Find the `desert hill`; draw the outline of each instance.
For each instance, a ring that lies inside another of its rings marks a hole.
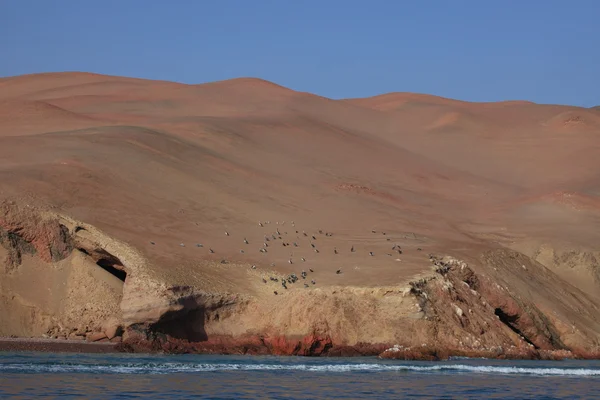
[[[600,167],[597,148],[600,118],[590,109],[525,102],[471,103],[427,95],[395,93],[363,99],[334,100],[293,90],[260,79],[246,78],[196,85],[79,73],[53,73],[0,78],[0,195],[4,201],[0,218],[0,256],[7,260],[0,286],[0,333],[7,335],[92,335],[110,320],[126,329],[132,342],[131,328],[194,342],[219,337],[239,338],[257,334],[288,338],[316,335],[339,345],[398,342],[401,337],[413,337],[406,344],[425,342],[444,332],[449,347],[460,347],[459,338],[479,324],[498,324],[488,336],[472,340],[471,349],[511,342],[520,347],[519,336],[538,348],[596,352],[600,330],[596,319],[600,297],[600,268],[597,263]],[[457,279],[446,271],[443,279],[431,271],[431,261],[446,255],[466,261],[482,281],[502,288],[504,295],[486,288],[488,309],[450,292],[425,301],[409,289],[419,280],[432,296],[439,282]],[[474,309],[472,317],[442,311],[462,302]],[[516,316],[508,324],[497,317],[508,303]],[[300,281],[282,286],[281,281],[295,272]]]

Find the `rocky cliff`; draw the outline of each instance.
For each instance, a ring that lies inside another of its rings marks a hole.
[[[254,279],[268,276],[277,294],[260,294],[209,292],[193,286],[167,286],[144,272],[147,260],[127,245],[110,238],[92,226],[54,213],[12,203],[3,203],[0,224],[4,259],[1,325],[5,335],[38,336],[120,342],[122,351],[207,352],[230,354],[357,355],[379,354],[387,358],[436,359],[456,355],[529,358],[548,357],[597,357],[600,351],[598,305],[584,293],[566,283],[542,264],[516,251],[503,249],[485,251],[473,265],[450,256],[429,254],[429,271],[402,285],[391,285],[372,288],[352,286],[308,287],[292,281],[279,288],[274,281],[288,282],[289,277],[249,265],[227,266],[235,273]]]

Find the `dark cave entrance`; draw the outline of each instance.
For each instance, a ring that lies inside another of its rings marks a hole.
[[[123,282],[125,282],[127,275],[127,273],[122,269],[117,268],[114,263],[110,259],[102,258],[95,262],[99,266]],[[122,268],[122,265],[119,266]]]
[[[521,330],[517,328],[516,324],[519,319],[519,315],[511,315],[507,314],[500,308],[495,308],[494,314],[498,316],[501,322],[511,329],[514,332],[523,338],[528,343],[534,346],[535,350],[540,348],[534,344],[534,343],[525,336]]]
[[[92,258],[98,266],[117,278],[124,283],[128,275],[127,274],[121,261],[115,256],[109,253],[103,249],[98,249],[91,251],[89,251],[84,248],[78,248],[78,250]]]
[[[186,340],[190,342],[199,342],[208,340],[208,336],[205,330],[206,313],[204,308],[184,309],[183,310],[164,314],[159,321],[151,327],[154,332],[165,334],[171,337],[178,339]]]

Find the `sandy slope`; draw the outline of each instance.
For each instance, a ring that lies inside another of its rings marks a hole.
[[[301,283],[288,292],[268,277],[310,269],[311,290],[329,290],[340,286],[363,287],[401,286],[430,271],[428,253],[450,254],[479,264],[483,251],[505,247],[516,249],[546,265],[568,285],[594,301],[600,300],[600,270],[593,261],[598,241],[600,164],[599,153],[600,116],[591,109],[524,102],[470,103],[424,95],[395,93],[365,99],[333,100],[292,90],[258,79],[245,78],[200,85],[191,85],[80,73],[52,73],[0,79],[0,194],[18,205],[80,221],[119,241],[121,254],[136,254],[129,266],[121,256],[128,274],[124,297],[130,304],[147,301],[131,287],[143,291],[184,286],[209,293],[234,293],[271,302],[304,289]],[[23,288],[11,283],[20,272],[11,271],[2,287],[4,297]],[[122,305],[126,316],[151,306],[134,306],[134,312]],[[392,248],[397,243],[402,249],[402,255]],[[5,300],[5,315],[11,300]]]

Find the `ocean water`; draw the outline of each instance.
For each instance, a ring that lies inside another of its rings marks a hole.
[[[107,354],[0,353],[0,399],[29,399],[41,398],[60,399],[126,399],[145,398],[168,399],[256,399],[261,398],[284,399],[397,399],[403,398],[468,399],[499,398],[528,399],[600,399],[600,361],[512,361],[457,359],[445,362],[409,362],[368,358],[319,358],[183,355],[179,356],[155,355]]]

